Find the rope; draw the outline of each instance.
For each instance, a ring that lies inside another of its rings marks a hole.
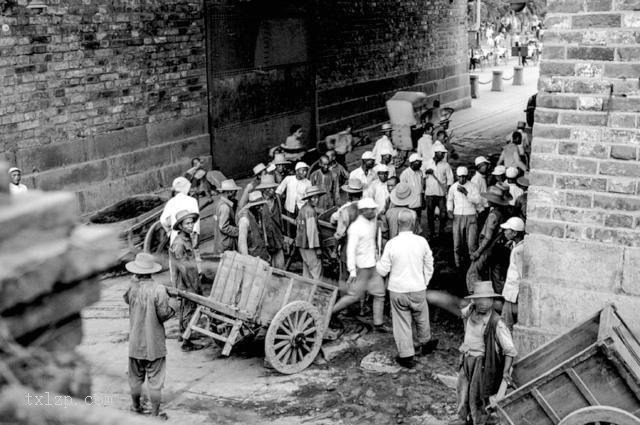
[[[511,80],[512,78],[513,80],[513,74],[512,76],[508,78],[504,78],[503,76],[502,80],[507,81]]]
[[[484,82],[478,80],[478,84],[485,85],[485,84],[489,84],[493,82],[493,80],[491,80]],[[512,80],[514,76],[513,74],[511,77],[506,78],[502,77],[502,80],[507,81]]]
[[[481,85],[492,83],[492,80],[491,80],[484,82],[478,81],[478,84],[483,84]]]

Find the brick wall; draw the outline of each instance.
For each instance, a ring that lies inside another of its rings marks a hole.
[[[429,103],[436,98],[455,107],[470,107],[467,49],[466,12],[467,1],[463,0],[388,0],[373,2],[365,0],[329,0],[320,2],[317,44],[319,45],[317,72],[318,105],[318,126],[321,137],[336,131],[347,120],[357,128],[367,127],[388,120],[385,103],[397,90],[422,91],[430,95]]]
[[[526,276],[520,298],[520,323],[514,332],[520,347],[525,352],[601,308],[605,303],[616,302],[622,312],[630,317],[634,326],[639,328],[640,281],[640,158],[640,0],[549,0],[543,60],[541,64],[533,144],[531,186],[529,193],[527,235],[525,240]]]
[[[77,192],[78,208],[81,212],[92,211],[132,193],[155,191],[170,184],[172,179],[185,169],[191,156],[210,154],[207,123],[204,31],[201,0],[128,1],[122,0],[67,0],[51,1],[47,11],[26,10],[26,0],[19,0],[17,6],[9,9],[0,19],[0,24],[8,24],[8,31],[0,32],[0,151],[10,163],[23,168],[28,186],[49,190],[63,187]]]

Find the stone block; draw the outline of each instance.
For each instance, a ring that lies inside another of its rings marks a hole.
[[[605,219],[604,224],[606,227],[623,228],[632,228],[634,223],[634,216],[629,215],[625,214],[608,214],[603,218]]]
[[[558,111],[551,110],[541,109],[536,108],[535,115],[535,123],[546,123],[553,124],[557,123],[559,114]]]
[[[46,297],[40,298],[38,303],[31,304],[26,308],[14,314],[3,317],[10,333],[14,338],[18,338],[28,333],[43,327],[48,324],[55,323],[69,316],[79,312],[84,308],[96,302],[100,299],[100,285],[98,281],[94,279],[90,279],[51,294]]]
[[[547,3],[547,11],[550,13],[573,13],[580,12],[584,11],[584,0],[569,0],[567,1],[563,0],[549,0]]]
[[[567,207],[588,208],[592,207],[593,199],[593,195],[589,193],[570,192],[566,192],[565,197],[565,203],[564,203]]]
[[[602,137],[602,141],[607,142],[614,144],[620,144],[624,143],[635,144],[640,144],[640,132],[632,130],[610,129],[606,129]]]
[[[625,229],[594,228],[589,236],[590,239],[597,242],[624,247],[640,247],[640,232],[636,231],[629,231]]]
[[[640,14],[628,13],[624,13],[623,16],[622,26],[625,28],[636,28],[640,27]]]
[[[526,232],[533,235],[534,234],[542,235],[557,238],[565,238],[565,232],[566,224],[564,223],[552,221],[547,221],[532,219],[528,219],[526,223]],[[533,208],[528,205],[527,208]]]
[[[587,63],[577,63],[575,66],[575,76],[580,77],[600,78],[604,71],[604,65],[595,63],[591,63],[585,62]]]
[[[610,47],[567,47],[566,57],[567,59],[582,60],[609,61],[614,60],[615,49]]]
[[[543,282],[549,285],[575,286],[583,289],[603,291],[614,291],[619,287],[622,268],[623,248],[593,243],[563,240],[549,237],[531,235],[525,242],[525,262],[529,265],[526,276],[530,281]]]
[[[523,326],[517,323],[514,327],[513,337],[516,348],[518,352],[518,359],[522,358],[541,346],[548,342],[558,335],[558,332],[553,332],[541,330],[537,328]]]
[[[533,137],[535,138],[562,139],[568,139],[571,133],[571,129],[566,127],[562,127],[547,125],[541,125],[535,125],[533,131]]]
[[[519,280],[519,289],[518,302],[519,306],[518,323],[524,326],[540,326],[540,312],[541,308],[539,304],[539,285],[526,279]],[[525,262],[525,277],[528,273],[528,266]],[[530,235],[525,236],[525,241],[529,236]]]
[[[610,155],[612,159],[627,160],[636,160],[637,156],[637,148],[633,146],[625,145],[612,145]]]
[[[578,143],[572,142],[562,142],[558,143],[558,153],[562,155],[576,155],[578,151]]]
[[[559,124],[566,125],[575,125],[598,126],[602,126],[606,125],[607,121],[607,117],[606,113],[602,113],[574,112],[562,111],[564,112],[560,113]]]
[[[600,166],[599,173],[603,175],[619,176],[632,177],[640,177],[640,164],[638,163],[617,162],[611,161],[601,161]]]
[[[581,96],[578,100],[578,109],[581,111],[601,111],[603,108],[603,99],[601,98],[590,96]]]
[[[555,30],[559,30],[570,29],[572,24],[571,22],[571,18],[567,16],[550,16],[545,20],[545,24],[548,29]]]
[[[563,60],[567,58],[567,50],[566,46],[560,45],[556,46],[552,45],[550,46],[545,46],[545,57],[544,55],[545,60]],[[548,89],[544,91],[549,91]]]
[[[614,9],[616,10],[635,11],[640,11],[640,0],[615,0],[614,3]]]
[[[622,19],[620,13],[614,13],[610,14],[582,14],[571,16],[571,28],[576,29],[583,28],[587,29],[594,28],[615,28],[621,26]]]
[[[528,203],[538,205],[563,205],[565,201],[565,192],[560,190],[533,186],[529,188],[528,195]]]
[[[602,159],[607,158],[609,151],[608,145],[593,143],[582,143],[578,145],[577,155],[581,156]]]
[[[612,193],[629,194],[633,195],[636,190],[636,184],[635,180],[631,180],[622,178],[608,178],[607,191]]]
[[[73,142],[49,144],[16,150],[16,160],[17,166],[23,169],[26,174],[35,170],[42,171],[78,163],[86,162],[92,158],[94,149],[92,139],[89,138]]]
[[[571,175],[556,175],[554,186],[560,189],[582,190],[595,191],[606,191],[607,181],[605,178],[596,178]]]
[[[172,163],[172,144],[156,146],[131,153],[113,157],[108,159],[111,179],[116,179],[128,176],[132,176],[141,172],[168,165]]]
[[[640,276],[640,249],[632,248],[626,248],[624,252],[624,256],[622,278],[622,289],[624,293],[636,296],[640,296],[640,281],[637,276]]]
[[[172,120],[165,120],[147,124],[146,129],[149,145],[156,145],[186,139],[191,137],[203,135],[208,133],[207,114],[201,114],[194,116]]]
[[[559,62],[546,61],[542,61],[539,66],[540,72],[540,76],[573,76],[575,72],[575,66],[573,63]]]
[[[604,72],[603,76],[609,78],[636,78],[640,73],[640,64],[622,63],[608,63],[604,65]]]
[[[194,137],[175,143],[171,144],[171,158],[174,163],[184,159],[190,159],[197,156],[198,157],[205,155],[209,155],[211,151],[210,140],[210,136],[206,133],[205,135]]]
[[[612,0],[586,0],[586,11],[590,12],[594,11],[598,12],[603,11],[612,11]]]
[[[20,202],[0,206],[0,253],[9,252],[31,246],[38,242],[55,240],[69,235],[77,220],[76,211],[76,202],[72,193],[56,192],[45,193],[33,191],[21,196]]]
[[[548,140],[540,139],[536,139],[532,144],[532,151],[539,153],[557,153],[558,142]]]
[[[626,128],[636,128],[636,114],[626,114],[614,113],[610,115],[609,122],[609,126],[613,127]]]
[[[38,173],[33,176],[38,189],[47,191],[54,190],[72,190],[88,186],[88,185],[105,181],[109,176],[109,170],[107,160],[100,160],[98,161],[93,161],[46,171]]]
[[[114,155],[131,152],[147,147],[147,135],[145,126],[138,126],[101,134],[94,136],[95,157],[98,159],[106,158]]]
[[[537,107],[549,108],[554,109],[577,109],[578,103],[578,97],[573,95],[566,95],[550,94],[540,93],[537,98]],[[548,73],[551,75],[557,75],[550,72]],[[543,67],[544,62],[539,66]],[[573,69],[571,71],[573,74]]]
[[[640,211],[640,198],[628,196],[616,196],[600,194],[594,194],[594,207],[610,210],[636,211]]]

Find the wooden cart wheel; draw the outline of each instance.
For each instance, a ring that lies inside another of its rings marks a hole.
[[[558,425],[590,425],[595,424],[602,425],[606,424],[615,425],[640,425],[640,419],[628,412],[618,408],[609,406],[590,406],[574,411],[563,419]]]
[[[265,357],[276,370],[284,374],[292,374],[302,371],[310,365],[318,354],[322,343],[322,321],[318,309],[306,301],[293,301],[277,312],[269,326],[265,340]]]
[[[143,249],[144,252],[154,254],[162,253],[164,251],[168,249],[169,238],[168,238],[164,229],[159,221],[157,221],[148,230],[144,240]]]

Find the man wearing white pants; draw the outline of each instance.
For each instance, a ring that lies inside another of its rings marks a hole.
[[[426,289],[433,273],[433,255],[426,239],[412,232],[416,217],[415,211],[404,209],[398,215],[399,234],[387,242],[382,256],[376,265],[377,272],[383,276],[389,275],[388,288],[390,296],[393,330],[394,337],[398,351],[397,362],[404,367],[411,368],[415,365],[413,360],[417,346],[419,350],[418,355],[425,355],[431,353],[436,347],[439,341],[431,338],[428,306],[426,296]],[[416,327],[416,335],[412,331],[412,322]]]

